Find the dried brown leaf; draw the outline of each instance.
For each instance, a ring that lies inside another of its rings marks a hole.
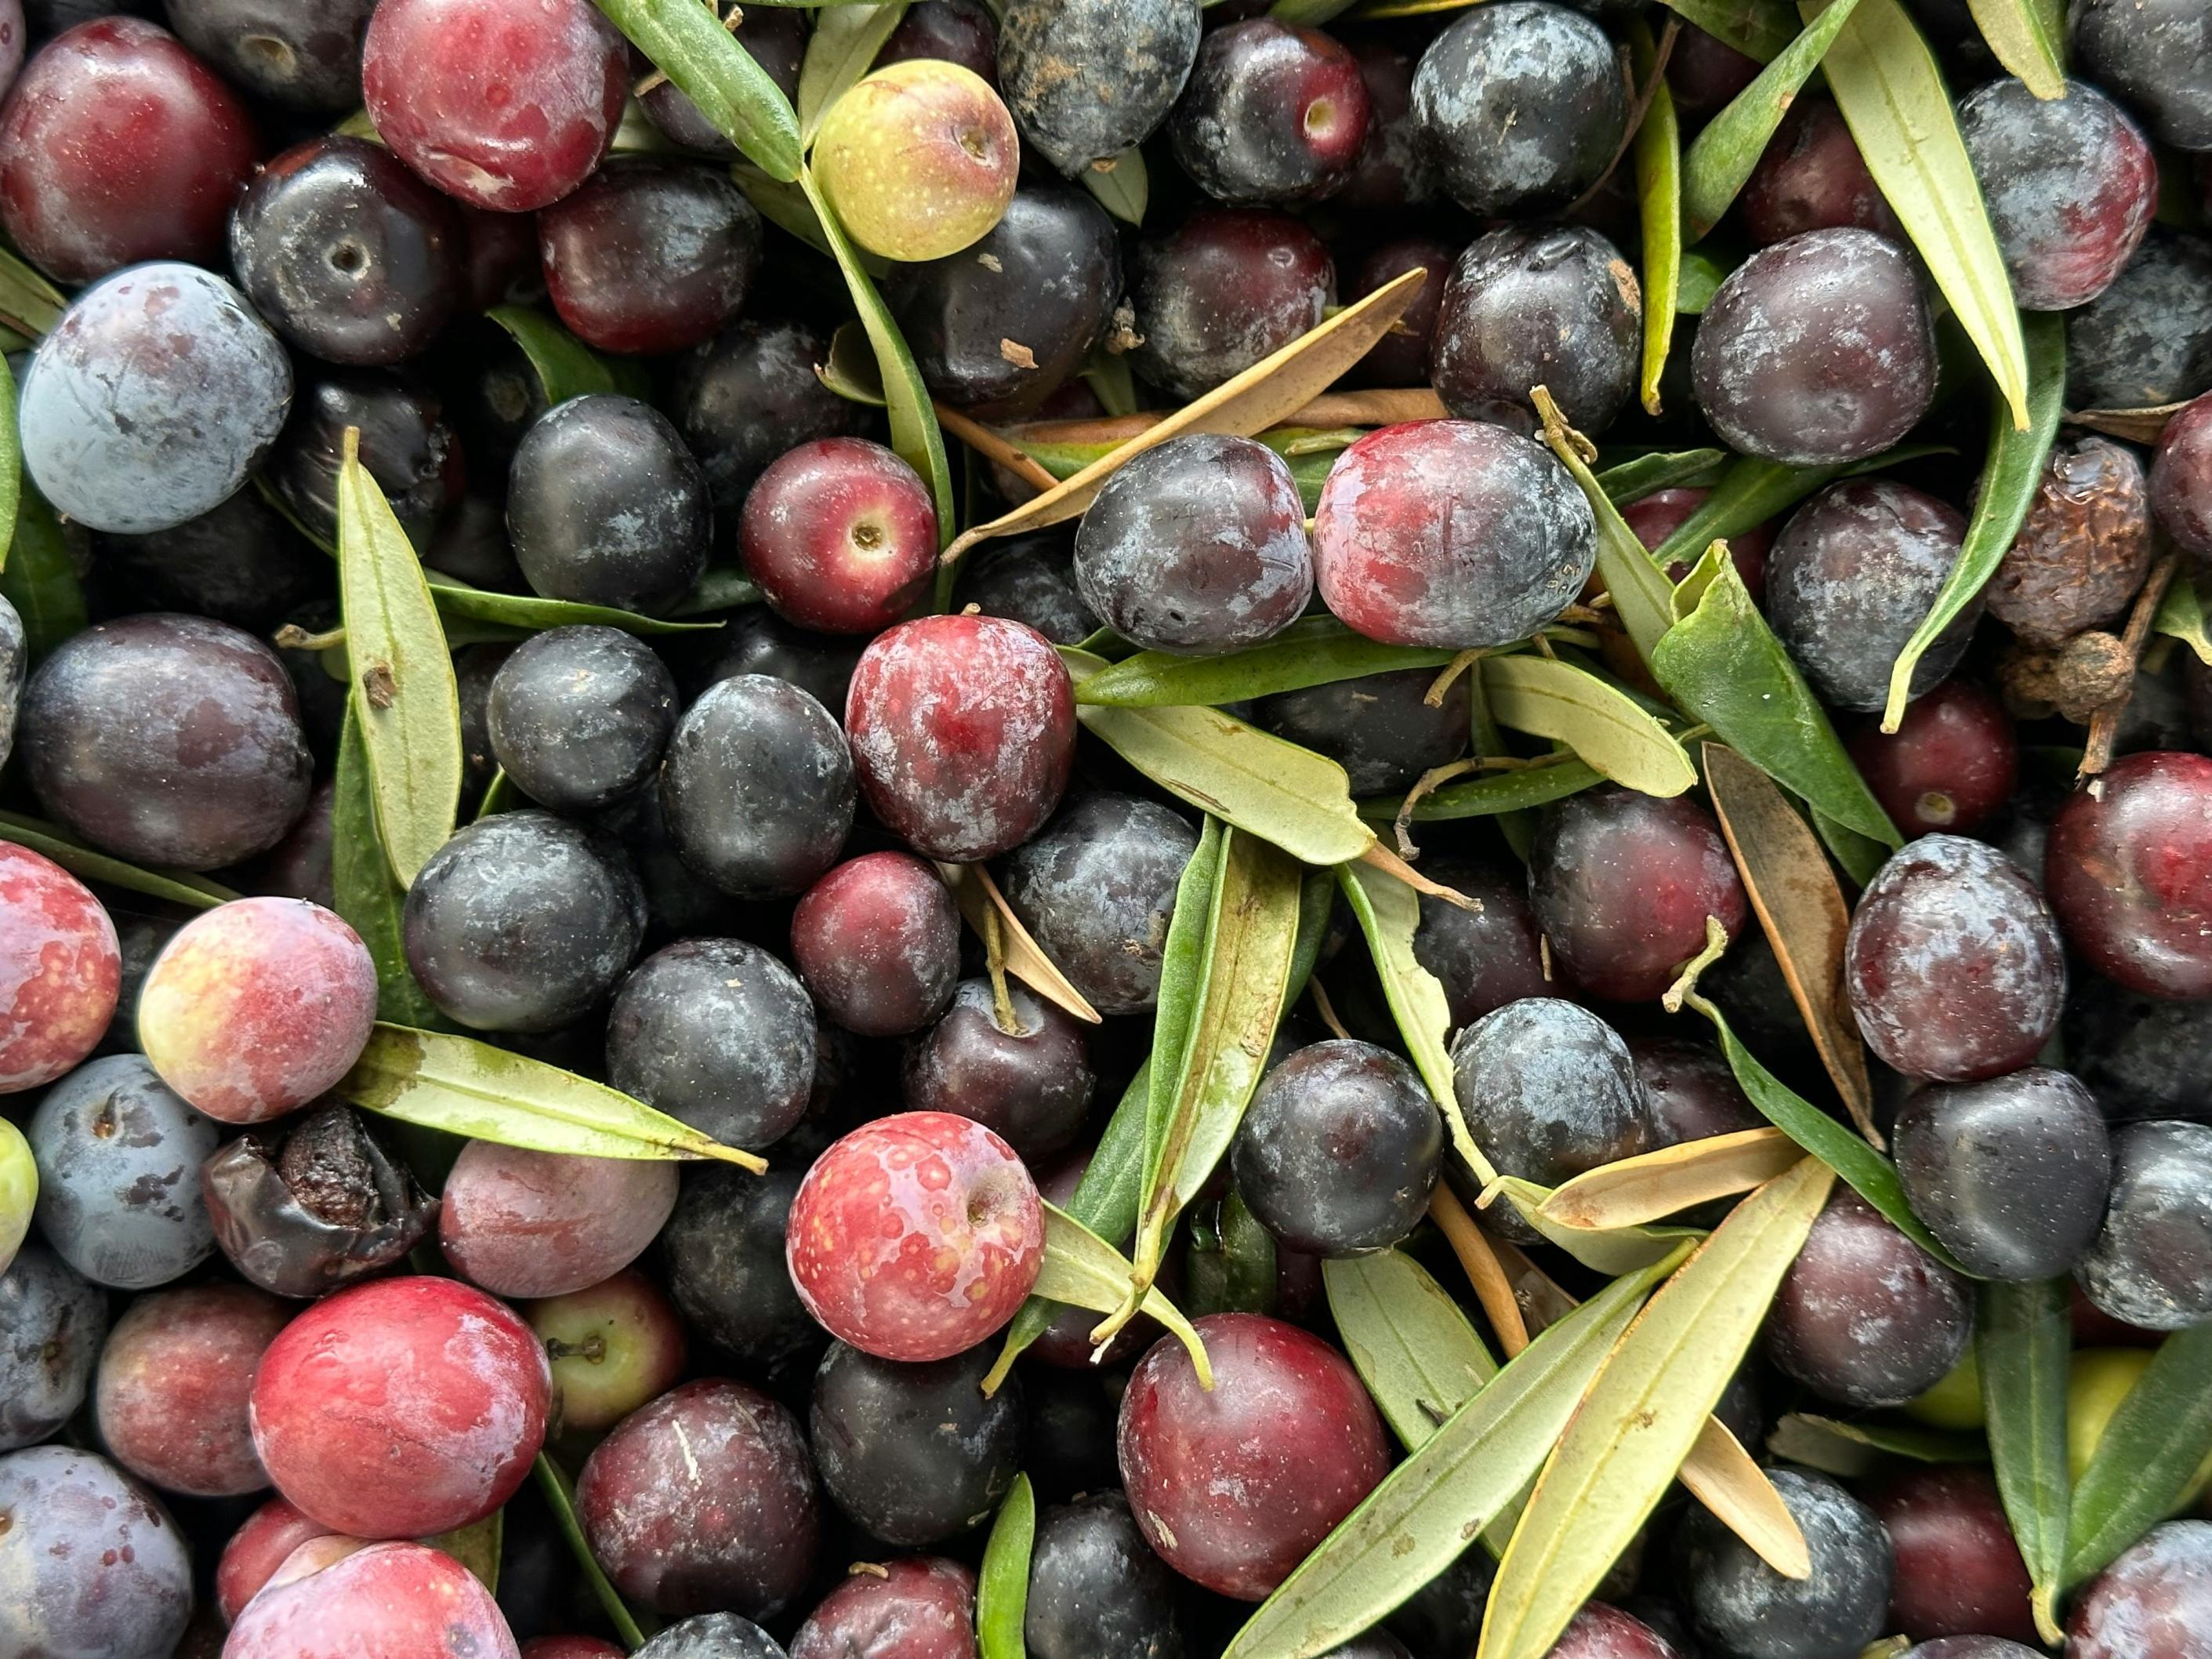
[[[1041,995],[1084,1022],[1101,1024],[1101,1016],[1038,946],[1012,910],[983,866],[939,863],[936,866],[967,922],[985,939],[990,939],[988,918],[995,915],[1006,971],[1023,980]]]
[[[1595,1231],[1634,1226],[1669,1216],[1698,1204],[1751,1190],[1792,1166],[1803,1153],[1780,1129],[1765,1127],[1675,1145],[1594,1169],[1564,1183],[1539,1206],[1544,1218],[1561,1226]]]

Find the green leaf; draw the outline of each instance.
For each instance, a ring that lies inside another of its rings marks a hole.
[[[1896,848],[1902,839],[1857,771],[1819,701],[1748,594],[1732,559],[1717,544],[1684,581],[1675,598],[1679,611],[1692,604],[1650,658],[1653,675],[1686,714],[1711,726],[1722,740],[1779,783],[1850,829]]]
[[[1973,514],[1960,553],[1941,591],[1893,666],[1882,730],[1895,732],[1911,694],[1911,679],[1922,656],[1978,595],[2013,544],[2034,501],[2063,410],[2066,375],[2065,319],[2059,313],[2031,313],[2021,319],[2029,375],[2029,426],[2017,430],[2002,403],[1992,403],[1987,456],[1976,494]]]
[[[796,108],[801,146],[810,147],[831,105],[866,75],[908,9],[907,0],[890,0],[890,3],[842,5],[819,17],[807,45],[798,82]]]
[[[2048,100],[2064,98],[2064,23],[2059,0],[1968,0],[1969,8],[1983,39],[2001,66],[2022,81],[2037,98]]]
[[[1833,1173],[1809,1158],[1747,1196],[1658,1291],[1605,1360],[1543,1469],[1498,1568],[1477,1652],[1478,1659],[1542,1659],[1667,1491],[1750,1346],[1779,1284],[1826,1199]]]
[[[671,616],[677,617],[697,616],[727,611],[761,602],[760,590],[741,568],[732,565],[709,568],[688,595],[673,608]]]
[[[802,152],[796,114],[770,76],[721,24],[717,9],[696,0],[595,0],[599,8],[657,68],[691,99],[703,117],[770,178],[787,181],[799,176]]]
[[[1745,457],[1734,459],[1711,495],[1652,552],[1653,560],[1664,569],[1676,562],[1694,563],[1715,538],[1732,539],[1770,520],[1838,477],[1862,476],[1931,454],[1953,453],[1936,446],[1905,445],[1861,463],[1847,466],[1796,467]]]
[[[1808,808],[1815,829],[1828,853],[1861,889],[1869,884],[1893,849],[1884,842],[1860,835],[1814,807]]]
[[[360,724],[379,836],[394,874],[404,888],[453,834],[465,767],[455,672],[422,565],[389,505],[357,454],[358,434],[349,427],[337,482],[339,590],[351,682],[349,700]]]
[[[834,260],[836,254],[805,191],[797,180],[780,181],[743,161],[732,163],[731,172],[733,180],[766,220]],[[872,277],[881,278],[893,270],[892,263],[855,246],[850,249],[854,259]]]
[[[1376,841],[1351,799],[1347,776],[1340,765],[1209,707],[1134,708],[1079,707],[1080,722],[1160,787],[1310,864],[1334,864],[1360,858]],[[1068,647],[1060,652],[1079,684],[1106,666],[1103,659]]]
[[[1267,15],[1285,24],[1317,27],[1325,24],[1350,9],[1356,0],[1274,0]]]
[[[1686,232],[1692,240],[1703,237],[1724,215],[1750,177],[1790,108],[1856,5],[1858,0],[1836,0],[1760,70],[1757,77],[1707,123],[1690,148],[1683,163],[1683,213]]]
[[[1445,786],[1431,792],[1416,803],[1411,817],[1417,823],[1505,814],[1539,806],[1577,793],[1603,781],[1600,774],[1580,760],[1565,760],[1559,763],[1522,767]],[[1360,804],[1363,817],[1385,822],[1395,820],[1402,798],[1392,797]]]
[[[1402,669],[1448,666],[1459,653],[1450,650],[1387,645],[1355,634],[1333,617],[1319,616],[1299,620],[1261,645],[1216,657],[1194,658],[1146,650],[1085,678],[1077,688],[1077,703],[1103,707],[1217,706]]]
[[[0,811],[0,839],[29,848],[82,878],[198,909],[209,909],[241,896],[232,890],[191,872],[144,869],[78,843],[58,824],[11,811]]]
[[[521,809],[528,805],[527,799],[513,781],[504,767],[495,769],[479,800],[472,821],[478,822],[501,813]]]
[[[18,470],[19,496],[9,556],[0,572],[0,593],[15,607],[23,623],[28,660],[34,666],[65,640],[88,625],[85,600],[66,534],[55,512]]]
[[[648,1633],[659,1628],[650,1619],[642,1620],[628,1607],[593,1556],[574,1510],[574,1489],[564,1472],[541,1451],[533,1466],[534,1477],[559,1531],[607,1620],[623,1645],[633,1650],[643,1645]]]
[[[2174,1331],[2161,1342],[2150,1364],[2116,1409],[2073,1492],[2064,1581],[2076,1585],[2094,1575],[2180,1504],[2197,1472],[2212,1449],[2212,1324]]]
[[[1681,221],[1683,163],[1680,128],[1670,90],[1662,77],[1656,81],[1651,102],[1632,142],[1632,160],[1641,217],[1644,308],[1641,400],[1647,413],[1661,413],[1660,386],[1674,331],[1684,237]],[[1639,82],[1647,77],[1656,54],[1647,24],[1638,19],[1631,36]]]
[[[758,1171],[767,1166],[760,1158],[730,1147],[613,1089],[525,1056],[471,1038],[379,1022],[356,1065],[332,1091],[355,1105],[402,1121],[516,1147],[560,1154],[641,1160],[714,1159]]]
[[[1702,315],[1709,307],[1716,293],[1741,261],[1741,255],[1702,246],[1685,250],[1677,286],[1676,306],[1679,314]]]
[[[978,1577],[975,1619],[978,1659],[1025,1659],[1024,1627],[1036,1523],[1036,1504],[1032,1485],[1024,1473],[1016,1479],[994,1521],[985,1546]]]
[[[1666,1275],[1664,1265],[1624,1277],[1545,1331],[1419,1446],[1295,1569],[1236,1635],[1223,1659],[1316,1659],[1376,1624],[1455,1561],[1488,1523],[1517,1498],[1566,1428],[1586,1390],[1652,1286]]]
[[[605,606],[480,589],[447,575],[434,572],[426,574],[432,599],[440,614],[534,632],[567,626],[595,625],[617,629],[638,636],[650,636],[714,630],[720,623],[665,619]]]
[[[1045,1227],[1045,1249],[1035,1293],[1057,1302],[1110,1314],[1125,1308],[1136,1270],[1127,1258],[1065,1212],[1048,1202],[1042,1205]],[[1186,1347],[1202,1386],[1210,1391],[1213,1376],[1202,1340],[1180,1311],[1156,1289],[1147,1287],[1140,1305],[1142,1311],[1162,1325]]]
[[[12,252],[0,246],[0,323],[33,341],[43,337],[58,321],[69,302],[58,289]]]
[[[1338,882],[1360,926],[1387,1002],[1412,1062],[1442,1112],[1455,1150],[1485,1185],[1498,1177],[1494,1168],[1472,1139],[1455,1094],[1452,1062],[1444,1040],[1451,1024],[1449,1006],[1440,981],[1417,961],[1413,945],[1419,927],[1419,896],[1410,887],[1389,874],[1363,865],[1342,865],[1338,869]]]
[[[1821,65],[1828,85],[1875,180],[1984,362],[2020,428],[2030,428],[2029,376],[2021,325],[2009,282],[1953,110],[1951,99],[1931,51],[1898,0],[1862,0],[1830,47]],[[1809,24],[1836,0],[1800,0],[1799,10]]]
[[[1277,1254],[1273,1237],[1250,1212],[1232,1184],[1225,1197],[1193,1210],[1186,1218],[1182,1293],[1187,1305],[1197,1316],[1228,1311],[1273,1315],[1277,1306]]]
[[[0,570],[4,570],[8,550],[13,538],[24,483],[21,465],[15,390],[12,374],[3,356],[0,356]]]
[[[1396,1437],[1407,1451],[1416,1450],[1496,1375],[1498,1367],[1457,1304],[1417,1261],[1397,1249],[1362,1256],[1323,1261],[1321,1267],[1329,1307],[1346,1352]]]
[[[504,1508],[465,1526],[420,1540],[425,1545],[447,1554],[468,1569],[487,1590],[496,1594],[502,1554]]]
[[[1672,624],[1673,585],[1628,526],[1589,468],[1578,444],[1584,441],[1567,428],[1547,390],[1537,386],[1531,393],[1542,422],[1545,440],[1584,492],[1595,518],[1597,532],[1597,570],[1613,599],[1614,610],[1641,658],[1649,662],[1654,649]]]
[[[2159,634],[2183,641],[2204,665],[2212,665],[2212,632],[2208,632],[2207,611],[2198,584],[2179,573],[2170,585],[2155,615],[2152,628]]]
[[[536,374],[549,409],[577,397],[618,390],[614,373],[606,362],[551,318],[528,307],[511,305],[494,307],[483,314],[514,338]]]
[[[1200,843],[1179,878],[1176,896],[1163,949],[1162,970],[1155,1005],[1152,1048],[1147,1061],[1148,1087],[1154,1097],[1164,1102],[1180,1077],[1204,969],[1209,931],[1225,836],[1223,822],[1208,814],[1202,822]],[[1150,1146],[1149,1131],[1144,1146]]]
[[[865,330],[855,321],[840,324],[832,334],[826,362],[813,366],[817,378],[825,388],[844,400],[876,408],[886,407],[879,371]]]
[[[1687,21],[1761,63],[1768,62],[1784,50],[1799,32],[1786,0],[1664,0],[1668,8]]]
[[[2054,1645],[2062,1638],[2055,1617],[2068,1552],[2071,1493],[2067,1434],[2067,1398],[2071,1332],[2069,1280],[2060,1278],[2037,1283],[1986,1283],[1980,1287],[1974,1346],[1993,1469],[2012,1532],[2033,1583],[2031,1602],[2041,1633]]]
[[[1697,771],[1683,750],[1660,722],[1614,686],[1569,662],[1534,654],[1490,658],[1480,664],[1484,689],[1495,717],[1501,726],[1565,744],[1601,775],[1639,793],[1662,797],[1680,795],[1698,784]]]
[[[844,276],[856,313],[873,349],[886,399],[892,447],[930,486],[941,547],[951,540],[957,528],[949,463],[930,395],[911,354],[868,273],[859,261],[857,250],[822,194],[811,170],[801,165],[797,176]]]
[[[411,974],[404,951],[402,924],[405,894],[394,876],[378,836],[373,799],[357,714],[349,700],[343,719],[334,778],[331,811],[331,854],[334,908],[356,932],[369,951],[377,972],[379,1018],[400,1024],[437,1029],[445,1024],[441,1014]]]
[[[1738,1084],[1761,1115],[1844,1180],[1858,1194],[1928,1253],[1955,1271],[1965,1272],[1913,1212],[1893,1165],[1849,1127],[1804,1100],[1780,1081],[1741,1045],[1719,1010],[1694,991],[1684,1000],[1713,1023],[1724,1055]]]
[[[1079,174],[1080,181],[1112,217],[1133,226],[1142,226],[1148,205],[1149,190],[1148,169],[1141,149],[1133,146],[1111,159],[1111,166],[1103,167],[1094,162]]]
[[[1708,487],[1717,482],[1719,472],[1732,458],[1725,449],[1705,448],[1680,452],[1644,453],[1595,474],[1599,486],[1617,506],[1628,505],[1662,489],[1698,485]]]
[[[1942,1431],[1916,1425],[1844,1420],[1795,1412],[1780,1418],[1768,1435],[1767,1449],[1775,1457],[1853,1480],[1864,1478],[1889,1456],[1933,1464],[1984,1462],[1989,1459],[1988,1449],[1979,1436]]]

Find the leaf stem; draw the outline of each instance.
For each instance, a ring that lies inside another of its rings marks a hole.
[[[1440,1182],[1432,1193],[1429,1212],[1444,1234],[1467,1275],[1508,1359],[1523,1352],[1530,1340],[1522,1312],[1503,1268],[1482,1231],[1447,1186]]]

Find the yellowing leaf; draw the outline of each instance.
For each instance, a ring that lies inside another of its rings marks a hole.
[[[1034,1296],[1109,1314],[1122,1308],[1130,1290],[1134,1269],[1126,1257],[1064,1211],[1048,1202],[1042,1205],[1045,1229],[1045,1250],[1040,1274],[1033,1290]],[[1147,1289],[1140,1310],[1176,1336],[1188,1352],[1203,1388],[1212,1388],[1212,1373],[1202,1340],[1178,1310],[1156,1289]]]
[[[2048,100],[2064,98],[2063,54],[2064,25],[2058,0],[1966,0],[1978,28],[1998,63],[2024,82],[2037,98]]]
[[[988,939],[990,918],[994,912],[1003,945],[1005,970],[1022,980],[1044,998],[1079,1019],[1096,1025],[1102,1017],[1036,944],[1013,912],[984,866],[938,863],[935,867],[952,894],[963,917],[979,937]]]
[[[1811,1576],[1809,1549],[1801,1529],[1767,1476],[1725,1425],[1716,1417],[1708,1417],[1677,1474],[1685,1487],[1754,1550],[1767,1565],[1787,1577],[1803,1581]]]
[[[1567,744],[1578,757],[1607,778],[1640,793],[1664,798],[1681,794],[1697,783],[1697,772],[1682,749],[1660,722],[1616,687],[1569,662],[1532,654],[1486,658],[1479,666],[1491,711],[1500,725]]]
[[[1786,1171],[1805,1155],[1779,1128],[1761,1127],[1682,1143],[1599,1167],[1576,1176],[1552,1192],[1538,1206],[1540,1216],[1559,1227],[1580,1229],[1618,1228],[1656,1220],[1710,1200],[1748,1191]]]
[[[1498,1367],[1464,1313],[1423,1267],[1396,1249],[1366,1255],[1323,1261],[1321,1271],[1331,1311],[1346,1351],[1396,1437],[1409,1451],[1417,1449],[1497,1374]]]

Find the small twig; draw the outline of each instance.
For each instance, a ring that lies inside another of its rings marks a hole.
[[[994,1019],[1000,1030],[1009,1036],[1024,1035],[1011,999],[1006,979],[1003,923],[994,906],[984,908],[982,930],[987,955],[987,969],[992,988]]]
[[[1423,876],[1378,841],[1370,844],[1360,856],[1360,861],[1389,873],[1425,896],[1439,898],[1458,908],[1479,914],[1484,909],[1480,902]]]
[[[347,636],[343,626],[312,634],[296,624],[287,623],[278,629],[272,637],[272,643],[279,649],[319,652],[343,643]]]
[[[667,82],[669,78],[665,70],[656,68],[635,84],[631,94],[641,100],[651,93]]]
[[[1487,653],[1486,648],[1474,648],[1461,651],[1439,673],[1424,695],[1424,704],[1431,708],[1441,708],[1452,686],[1462,676]]]
[[[1680,31],[1680,19],[1670,15],[1658,40],[1651,71],[1642,88],[1636,87],[1625,50],[1621,60],[1622,75],[1630,97],[1630,117],[1616,151],[1595,184],[1564,211],[1562,217],[1571,219],[1605,190],[1615,171],[1628,154],[1662,82],[1672,50]]]
[[[1709,915],[1706,925],[1706,942],[1705,947],[1685,964],[1675,981],[1662,997],[1662,1005],[1668,1013],[1677,1013],[1694,993],[1700,974],[1724,952],[1729,942],[1729,935],[1718,919]]]
[[[1317,1013],[1325,1027],[1338,1038],[1350,1040],[1351,1035],[1340,1018],[1318,976],[1309,981],[1309,989]]]
[[[1480,757],[1468,757],[1431,769],[1423,774],[1403,798],[1393,823],[1394,836],[1401,856],[1410,861],[1419,857],[1419,848],[1409,836],[1414,811],[1419,801],[1443,784],[1468,773],[1483,769],[1486,763]]]
[[[2119,696],[2093,715],[2077,778],[2098,775],[2109,765],[2120,721],[2132,699],[2136,665],[2139,663],[2154,618],[2178,568],[2179,555],[2168,554],[2153,570],[2136,603],[2122,639],[2124,659],[2128,665],[2128,678]]]
[[[1445,1236],[1468,1277],[1507,1358],[1516,1357],[1528,1346],[1529,1339],[1520,1304],[1489,1240],[1448,1186],[1439,1182],[1432,1192],[1429,1212]]]
[[[1032,457],[993,429],[940,403],[932,405],[941,427],[971,449],[1015,474],[1042,493],[1055,488],[1060,481]]]

